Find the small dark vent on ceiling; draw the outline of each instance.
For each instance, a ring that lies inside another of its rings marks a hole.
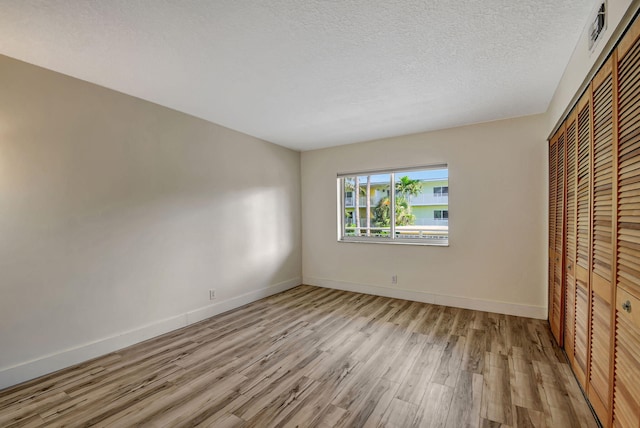
[[[606,27],[606,3],[603,1],[600,5],[596,11],[595,16],[590,20],[589,29],[589,49],[592,50],[600,36]]]

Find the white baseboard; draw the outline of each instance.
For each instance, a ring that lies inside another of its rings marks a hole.
[[[303,284],[304,284],[374,295],[454,307],[511,315],[540,319],[547,319],[547,308],[540,306],[526,305],[514,303],[436,294],[419,291],[385,287],[375,285],[356,283],[319,278],[307,277],[303,277]]]
[[[0,390],[38,377],[126,347],[203,320],[216,315],[297,286],[302,283],[299,277],[243,294],[211,305],[158,321],[104,338],[100,339],[12,366],[0,369]]]

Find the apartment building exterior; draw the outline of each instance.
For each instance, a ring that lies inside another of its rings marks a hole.
[[[419,226],[448,226],[448,178],[436,178],[434,179],[420,179],[422,190],[417,196],[411,196],[408,201],[411,207],[411,212],[415,217],[414,225]],[[374,208],[385,198],[389,197],[389,181],[372,181],[370,195],[370,211],[373,223]],[[345,205],[346,224],[355,224],[355,205],[354,191],[345,191]],[[366,227],[366,197],[362,194],[359,201],[360,219],[360,227]]]

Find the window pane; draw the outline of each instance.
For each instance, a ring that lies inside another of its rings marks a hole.
[[[366,206],[363,211],[364,215],[364,219],[365,235],[380,238],[390,238],[390,221],[391,223],[389,191],[390,181],[390,174],[376,174],[378,175],[364,176],[364,181],[370,179],[369,184],[370,190],[368,199],[363,201],[364,203],[369,202],[368,210],[369,216],[366,215],[367,211]]]
[[[448,243],[448,217],[444,214],[448,207],[448,169],[431,169],[421,171],[395,172],[396,206],[396,239],[416,239],[432,241],[444,244]]]
[[[345,177],[343,181],[344,189],[343,211],[344,219],[344,236],[356,236],[358,231],[355,229],[354,206],[354,201],[353,194],[354,194],[356,178],[354,177]]]
[[[390,174],[379,174],[375,175],[363,175],[344,178],[344,190],[345,198],[344,202],[345,220],[344,236],[390,237],[390,218],[388,210]]]

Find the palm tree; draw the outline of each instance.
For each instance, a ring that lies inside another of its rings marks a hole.
[[[382,227],[389,227],[391,218],[390,211],[390,205],[391,205],[389,197],[383,197],[378,203],[374,211],[374,220],[375,226]]]
[[[396,202],[395,211],[396,217],[395,215],[396,226],[404,226],[413,225],[415,222],[415,216],[411,212],[410,206],[408,202],[404,197],[401,196],[396,198]]]
[[[420,180],[416,179],[411,179],[407,176],[401,177],[399,182],[396,183],[396,192],[403,196],[406,199],[408,206],[409,211],[411,207],[411,196],[415,196],[419,195],[422,191],[422,186]]]
[[[416,216],[411,213],[407,202],[402,195],[396,198],[395,211],[396,226],[405,226],[414,224]],[[384,227],[389,227],[391,222],[391,202],[389,197],[384,197],[379,202],[374,210],[374,214],[375,226]]]

